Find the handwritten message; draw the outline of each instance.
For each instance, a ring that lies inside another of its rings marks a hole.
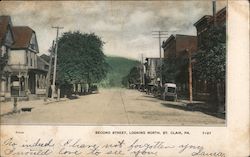
[[[225,153],[221,152],[207,152],[203,146],[199,145],[186,144],[174,145],[169,142],[165,141],[154,141],[149,143],[139,138],[132,141],[126,141],[125,139],[121,139],[114,142],[101,144],[95,143],[89,143],[83,139],[64,139],[59,142],[52,138],[50,139],[44,139],[38,138],[35,140],[27,140],[19,142],[13,137],[9,137],[11,138],[6,139],[1,142],[1,155],[6,156],[132,156],[136,157],[151,156],[158,156],[161,151],[165,152],[168,151],[174,152],[180,154],[187,154],[190,156],[204,156],[225,157]]]

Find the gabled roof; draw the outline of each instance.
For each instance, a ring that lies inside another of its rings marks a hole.
[[[6,32],[7,33],[9,23],[11,25],[12,25],[10,16],[3,15],[5,16],[0,16],[0,45],[2,45],[2,43],[5,37]]]
[[[14,29],[13,30],[15,42],[13,46],[11,48],[15,49],[19,49],[28,48],[29,46],[32,35],[33,31],[34,32],[30,27],[26,26],[16,26],[12,28]]]
[[[46,55],[47,54],[43,54],[39,57],[41,58],[47,62],[49,63],[50,61],[50,56]]]
[[[50,65],[49,64],[49,63],[40,56],[37,56],[37,60],[39,65],[42,64]]]

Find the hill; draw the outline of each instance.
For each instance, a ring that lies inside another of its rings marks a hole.
[[[139,64],[139,61],[134,60],[126,58],[121,57],[107,56],[106,58],[107,62],[110,66],[110,69],[107,75],[106,79],[103,80],[99,85],[103,87],[121,87],[122,85],[122,78],[128,74],[131,68]]]

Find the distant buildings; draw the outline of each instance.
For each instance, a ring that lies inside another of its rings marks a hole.
[[[3,70],[3,75],[1,81],[1,99],[7,99],[13,96],[25,97],[27,98],[32,95],[41,95],[45,94],[46,84],[46,77],[48,69],[48,63],[38,56],[39,50],[35,31],[27,26],[13,26],[11,20],[10,16],[0,16],[0,33],[0,39],[5,42],[1,42],[2,52],[7,53],[8,57],[7,64]],[[6,46],[6,41],[9,43]]]
[[[157,79],[160,79],[160,72],[161,62],[160,58],[146,58],[146,63],[144,64],[145,66],[146,72],[145,76],[146,80],[147,83],[157,85]]]

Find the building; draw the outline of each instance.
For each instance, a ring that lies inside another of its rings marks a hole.
[[[160,58],[146,58],[146,63],[144,64],[145,66],[146,71],[145,73],[146,79],[144,79],[148,81],[145,81],[149,84],[157,85],[159,83],[157,82],[160,78],[161,62]]]
[[[171,75],[174,77],[172,78],[165,78],[165,82],[171,82],[176,83],[178,88],[179,94],[182,93],[183,95],[187,95],[188,89],[188,80],[189,82],[188,75],[188,63],[185,61],[188,60],[189,54],[192,56],[193,54],[197,52],[197,37],[195,36],[185,35],[175,34],[177,35],[172,35],[165,41],[163,41],[162,47],[164,50],[164,60],[165,68],[169,68],[165,66],[167,66],[171,67],[172,71],[168,73],[167,72],[163,70],[164,71],[163,75],[166,76]]]
[[[190,51],[191,53],[195,53],[197,50],[197,37],[195,36],[185,35],[175,34],[177,35],[172,35],[165,41],[163,41],[162,47],[164,50],[164,58],[179,58],[183,56],[183,55],[187,55],[187,52],[185,51]]]
[[[10,81],[9,72],[5,65],[6,64],[7,64],[11,46],[14,44],[14,36],[12,28],[12,22],[10,16],[0,16],[0,68],[0,101],[4,96],[10,97]]]
[[[44,95],[46,88],[46,76],[48,71],[48,67],[49,67],[48,63],[38,56],[39,51],[38,44],[35,31],[27,26],[11,26],[14,42],[8,48],[8,59],[6,67],[3,69],[5,81],[1,84],[5,84],[4,88],[2,88],[2,95],[1,95],[4,99],[9,98],[15,96],[28,98],[33,95]],[[10,21],[10,16],[9,19]]]
[[[201,49],[203,42],[204,39],[210,28],[214,26],[223,27],[224,29],[225,35],[226,33],[226,7],[223,8],[217,12],[216,13],[216,8],[214,3],[213,11],[213,15],[206,15],[199,19],[194,25],[196,28],[197,32],[198,46],[198,50]],[[197,98],[201,100],[203,100],[216,99],[211,97],[216,97],[215,95],[217,92],[215,83],[210,82],[206,80],[196,80],[198,81],[194,82],[194,93]],[[221,86],[221,95],[224,95],[225,97],[225,83],[223,83],[219,86]],[[195,67],[195,63],[193,67],[194,69]]]
[[[220,10],[216,13],[212,13],[215,15],[205,15],[197,21],[194,25],[195,26],[197,31],[198,47],[200,48],[202,45],[202,40],[209,29],[211,27],[215,25],[220,26],[225,26],[226,24],[226,7],[224,7],[224,8]]]

